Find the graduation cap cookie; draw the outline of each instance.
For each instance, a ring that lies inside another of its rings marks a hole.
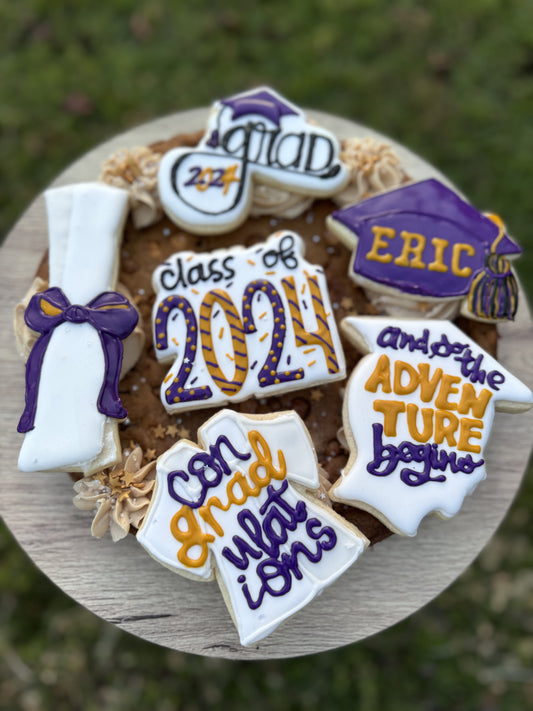
[[[328,219],[328,226],[353,252],[349,270],[350,277],[365,289],[391,297],[391,303],[410,304],[414,311],[428,312],[433,306],[443,302],[447,309],[445,316],[452,319],[461,308],[463,315],[480,320],[513,319],[517,309],[518,287],[509,261],[521,253],[521,249],[506,233],[501,219],[495,215],[481,213],[435,178],[403,186],[334,212]],[[396,314],[385,306],[384,311],[392,315]]]
[[[522,412],[533,406],[533,392],[452,323],[447,321],[349,317],[340,324],[346,336],[365,356],[356,366],[347,385],[343,414],[344,427],[351,454],[348,462],[340,477],[328,493],[331,499],[367,510],[375,515],[393,531],[406,536],[414,536],[422,519],[431,512],[448,519],[458,512],[464,500],[486,476],[484,450],[492,425],[495,411]]]

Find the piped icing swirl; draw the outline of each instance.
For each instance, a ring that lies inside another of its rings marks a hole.
[[[390,145],[370,137],[361,138],[351,137],[341,142],[340,158],[350,172],[350,180],[346,188],[333,197],[334,201],[341,206],[351,204],[371,195],[400,185],[409,179],[403,169],[399,158]]]

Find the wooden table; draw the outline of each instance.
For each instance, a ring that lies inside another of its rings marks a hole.
[[[432,517],[425,519],[415,540],[396,536],[375,546],[323,594],[258,645],[242,648],[216,583],[193,583],[169,571],[150,558],[132,536],[118,543],[90,538],[88,515],[72,506],[73,487],[67,474],[18,473],[16,463],[22,436],[16,433],[16,425],[24,404],[24,367],[11,336],[13,307],[26,291],[48,242],[44,202],[41,196],[26,211],[2,247],[0,263],[0,314],[3,337],[0,343],[0,357],[3,369],[1,384],[0,443],[2,456],[0,508],[3,518],[23,549],[46,575],[75,600],[108,621],[144,639],[178,650],[205,655],[248,660],[296,656],[332,649],[375,634],[415,612],[441,592],[472,562],[497,529],[518,490],[533,442],[533,411],[521,416],[496,413],[493,434],[486,453],[488,476],[454,519],[444,522]],[[193,131],[205,125],[205,108],[159,119],[118,136],[86,154],[57,178],[54,185],[97,179],[101,160],[120,147],[146,144],[181,131]],[[516,322],[500,325],[499,359],[509,370],[531,386],[533,382],[532,325],[523,293]],[[308,113],[341,137],[353,135],[379,135],[354,123],[316,112]],[[431,176],[445,180],[436,170],[401,146],[394,144],[409,174],[418,179]]]

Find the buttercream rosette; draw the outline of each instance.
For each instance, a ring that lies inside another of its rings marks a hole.
[[[350,177],[348,185],[340,192],[333,196],[333,200],[342,207],[352,204],[372,195],[398,186],[409,180],[401,165],[400,159],[390,145],[368,136],[364,138],[351,137],[342,141],[339,157],[349,171]]]
[[[129,453],[123,452],[122,462],[109,469],[79,480],[74,485],[76,495],[73,500],[75,506],[81,510],[97,510],[91,528],[92,535],[97,538],[102,538],[109,529],[113,541],[117,542],[128,534],[131,526],[138,528],[148,509],[156,479],[156,460],[142,466],[143,452],[140,446],[135,446]]]
[[[130,149],[123,148],[112,154],[103,164],[99,180],[109,185],[127,190],[129,194],[131,213],[134,226],[139,229],[150,226],[163,217],[163,211],[158,193],[158,182],[157,178],[161,154],[153,151],[148,146],[137,146]]]

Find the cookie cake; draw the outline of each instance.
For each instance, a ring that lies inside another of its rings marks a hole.
[[[521,413],[533,404],[531,391],[498,361],[498,322],[514,320],[519,293],[511,263],[521,252],[498,216],[475,210],[437,171],[420,169],[387,142],[368,135],[339,138],[271,88],[259,88],[214,102],[205,125],[141,145],[127,146],[106,156],[92,182],[55,187],[46,193],[49,249],[14,317],[18,349],[26,360],[26,404],[17,428],[23,435],[18,467],[25,472],[64,471],[74,479],[75,504],[96,539],[110,534],[118,549],[130,532],[155,561],[190,580],[217,580],[242,645],[256,645],[367,555],[364,550],[392,536],[414,537],[427,514],[451,519],[486,475],[485,447],[496,409]]]

